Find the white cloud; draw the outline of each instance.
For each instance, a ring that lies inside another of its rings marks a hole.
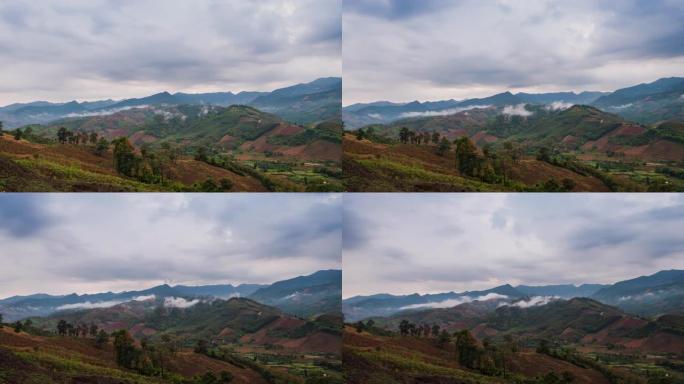
[[[496,300],[506,299],[509,297],[501,294],[493,293],[488,293],[488,294],[476,297],[464,296],[460,298],[454,299],[450,299],[438,302],[433,302],[409,305],[399,308],[403,310],[410,309],[433,308],[450,308],[459,305],[475,301],[479,301]]]
[[[508,304],[502,304],[504,305],[508,305],[517,307],[522,308],[527,308],[537,306],[546,305],[552,301],[560,299],[555,296],[534,296],[526,300],[521,300],[514,303]]]
[[[123,303],[123,301],[118,301],[106,301],[94,302],[86,301],[81,303],[67,304],[60,306],[55,309],[59,310],[82,309],[107,308]]]
[[[134,301],[144,301],[153,300],[157,297],[156,296],[155,294],[151,294],[149,295],[145,295],[137,296],[132,299]]]
[[[533,113],[532,111],[528,111],[525,107],[525,104],[519,104],[514,106],[510,105],[505,106],[502,112],[503,114],[508,115],[514,115],[526,117],[532,115]]]
[[[200,302],[200,299],[187,300],[183,298],[179,297],[166,297],[164,300],[164,306],[172,308],[187,308],[192,306]]]
[[[414,112],[407,112],[400,114],[400,117],[404,118],[417,117],[441,116],[455,114],[464,111],[481,108],[487,108],[491,105],[473,105],[465,107],[458,108],[454,108],[436,111]]]
[[[575,104],[559,101],[555,101],[551,103],[546,105],[545,104],[545,109],[550,110],[564,110],[569,108],[573,106]]]

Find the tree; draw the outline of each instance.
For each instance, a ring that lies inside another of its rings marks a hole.
[[[69,134],[68,130],[64,127],[60,127],[57,133],[58,140],[60,144],[65,144],[69,138]]]
[[[97,335],[98,331],[98,327],[96,324],[92,323],[89,328],[89,333],[91,337],[95,337]]]
[[[98,140],[98,134],[95,132],[91,132],[89,136],[89,140],[91,144],[96,144]]]
[[[203,162],[207,162],[208,160],[208,151],[206,147],[202,146],[200,147],[199,147],[195,155],[195,160]]]
[[[451,341],[451,337],[447,330],[446,329],[442,329],[439,335],[438,340],[438,344],[442,347],[443,347],[448,343]]]
[[[14,133],[14,139],[17,140],[21,140],[22,138],[24,133],[23,132],[21,129],[17,128]]]
[[[464,174],[470,176],[474,176],[476,172],[475,172],[478,166],[479,160],[476,146],[468,137],[464,136],[455,140],[456,148],[456,161],[459,171]]]
[[[438,132],[434,131],[431,136],[431,140],[433,144],[438,144],[440,141],[440,134]]]
[[[218,383],[223,384],[227,384],[232,382],[234,378],[233,374],[227,371],[221,371],[219,375],[219,378]]]
[[[139,161],[134,151],[134,149],[127,137],[120,137],[112,141],[115,167],[119,173],[128,176],[133,176],[136,170]]]
[[[105,331],[102,329],[100,329],[97,334],[95,338],[95,343],[96,347],[101,349],[102,348],[109,342],[109,334]]]
[[[451,145],[449,141],[446,137],[442,137],[437,148],[437,154],[441,156],[444,156],[450,149]]]
[[[3,327],[3,316],[0,312],[0,329],[4,328]],[[1,121],[0,123],[0,128],[1,126]]]
[[[134,340],[127,330],[124,329],[114,332],[114,346],[117,364],[122,367],[130,369],[134,367],[140,355],[140,351],[135,347]]]
[[[440,326],[436,324],[433,324],[432,329],[431,327],[431,332],[433,337],[437,337],[439,335],[440,331]]]
[[[57,325],[58,335],[62,336],[66,336],[67,335],[68,327],[68,323],[64,320],[62,319],[61,321],[60,319]]]
[[[3,123],[4,122],[0,121],[0,137],[3,133]]]
[[[355,329],[357,333],[361,333],[364,331],[365,327],[363,321],[358,321],[355,325]]]
[[[549,341],[545,339],[541,339],[536,349],[537,354],[538,353],[545,354],[549,354],[550,352]]]
[[[409,322],[406,320],[401,320],[399,327],[400,333],[403,337],[404,336],[408,335],[409,331]]]
[[[208,350],[208,343],[205,339],[201,339],[196,342],[196,344],[194,350],[195,353],[202,354],[207,354]]]
[[[356,129],[355,136],[358,141],[359,139],[359,141],[364,139],[365,137],[365,131],[362,129],[358,129],[357,131]]]
[[[96,144],[95,149],[95,154],[99,156],[103,156],[107,151],[109,147],[109,143],[104,137],[100,137]]]
[[[399,134],[401,143],[405,144],[408,142],[409,138],[409,129],[406,127],[402,127]]]
[[[369,319],[366,323],[366,325],[368,328],[372,328],[375,324],[375,321],[373,319]]]
[[[568,178],[564,178],[562,181],[562,187],[564,191],[571,191],[575,188],[576,184],[574,180]]]
[[[16,321],[13,325],[14,331],[15,333],[19,333],[23,331],[23,324],[20,322],[22,321]]]
[[[455,334],[456,342],[456,349],[458,356],[459,364],[468,368],[474,369],[479,358],[479,352],[477,342],[467,329],[459,331]]]
[[[551,157],[549,148],[545,147],[541,147],[538,151],[537,156],[536,155],[537,160],[547,162],[551,162]]]

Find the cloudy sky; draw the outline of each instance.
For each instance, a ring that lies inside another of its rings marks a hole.
[[[166,90],[196,92],[214,91],[269,90],[321,77],[341,75],[341,0],[201,0],[193,1],[145,0],[54,0],[38,1],[16,0],[0,1],[0,105],[37,100],[60,101],[139,97]]]
[[[598,90],[607,91],[671,76],[684,76],[684,2],[679,0],[567,1],[533,0],[346,0],[343,9],[344,104],[382,100],[397,101],[455,99],[487,96],[508,90],[533,92]]]
[[[0,298],[18,294],[44,292],[54,294],[104,292],[148,288],[157,284],[268,283],[325,269],[341,268],[341,194],[1,194],[0,199],[0,256],[3,266],[0,270]]]
[[[345,297],[378,293],[411,294],[484,289],[507,283],[513,284],[612,283],[667,269],[684,269],[684,239],[680,230],[684,227],[684,196],[677,194],[500,194],[345,194],[343,208],[343,293]]]

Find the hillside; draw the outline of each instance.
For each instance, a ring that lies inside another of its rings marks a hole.
[[[347,383],[433,383],[458,384],[522,382],[531,383],[552,383],[558,381],[543,381],[561,377],[561,373],[568,372],[574,377],[573,383],[600,384],[610,383],[602,373],[595,369],[578,365],[529,350],[522,350],[504,353],[503,362],[499,352],[488,352],[487,355],[499,355],[497,362],[493,359],[480,369],[467,368],[460,364],[456,348],[451,341],[442,345],[436,338],[402,337],[397,335],[381,336],[366,332],[359,333],[350,327],[346,327],[344,334],[343,364]]]
[[[249,296],[251,298],[265,304],[271,305],[291,314],[304,317],[308,317],[328,313],[339,313],[341,310],[342,270],[325,270],[306,276],[301,276],[291,279],[277,282],[267,287],[261,288]]]
[[[440,308],[453,307],[459,304],[475,301],[495,298],[512,300],[524,298],[526,296],[509,285],[504,285],[487,290],[459,292],[450,292],[434,294],[424,294],[398,295],[382,294],[367,296],[357,296],[343,300],[342,306],[346,321],[352,322],[371,317],[390,316],[402,311],[417,310],[428,308]]]
[[[34,327],[55,333],[59,321],[63,320],[73,324],[94,324],[108,333],[126,328],[136,340],[147,339],[153,342],[159,342],[166,334],[182,346],[191,347],[201,340],[211,341],[214,345],[238,346],[246,350],[255,350],[273,349],[275,353],[300,353],[339,354],[339,323],[327,318],[314,319],[309,321],[284,314],[280,310],[246,299],[233,298],[228,300],[186,300],[178,297],[171,300],[155,300],[127,302],[110,307],[81,310],[65,310],[43,318],[32,318]]]
[[[260,373],[248,367],[243,367],[195,353],[189,350],[182,350],[167,357],[166,367],[167,371],[164,378],[143,375],[128,369],[121,368],[116,365],[113,345],[108,344],[101,348],[96,347],[93,339],[30,335],[24,332],[16,333],[6,326],[0,330],[0,383],[39,383],[43,384],[60,383],[106,384],[131,383],[149,384],[156,383],[179,383],[183,379],[187,383],[200,383],[200,377],[211,371],[217,377],[223,372],[229,372],[233,377],[232,383],[269,383]]]
[[[382,192],[397,191],[412,192],[431,191],[438,192],[481,191],[540,191],[549,190],[552,184],[559,187],[551,190],[561,190],[560,186],[566,178],[572,186],[571,191],[608,191],[609,187],[591,171],[563,167],[529,157],[524,157],[519,161],[506,164],[506,181],[499,175],[492,175],[494,182],[486,182],[480,177],[465,176],[460,173],[455,164],[455,155],[452,149],[447,151],[444,156],[437,155],[437,145],[423,145],[373,142],[368,140],[358,140],[350,134],[345,134],[343,141],[343,152],[342,163],[344,182],[349,192]],[[544,184],[552,180],[551,184]]]
[[[670,270],[668,271],[661,271],[655,274],[618,282],[613,285],[604,288],[595,293],[592,298],[609,304],[618,306],[628,312],[645,316],[653,316],[668,313],[684,314],[684,271],[678,270]]]
[[[271,92],[247,91],[238,92],[188,93],[179,92],[172,94],[166,91],[147,96],[122,100],[72,101],[64,103],[55,103],[40,101],[25,103],[16,103],[0,108],[0,121],[4,121],[6,130],[33,124],[43,124],[66,118],[110,115],[133,108],[140,107],[202,106],[207,107],[214,106],[227,107],[231,105],[253,105],[275,114],[292,123],[309,124],[330,120],[340,121],[341,101],[341,78],[321,78],[308,83],[299,84],[275,90]]]
[[[92,192],[119,191],[162,191],[197,190],[199,184],[211,179],[216,185],[222,180],[229,180],[233,191],[266,191],[267,189],[260,180],[249,174],[241,174],[222,168],[214,166],[188,158],[182,158],[168,165],[166,172],[167,184],[150,184],[119,174],[115,168],[111,150],[99,157],[90,146],[69,144],[41,144],[24,140],[16,140],[8,135],[0,135],[0,191],[29,191],[33,192],[50,191],[88,191]]]

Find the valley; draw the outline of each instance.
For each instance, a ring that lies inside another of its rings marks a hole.
[[[346,131],[343,142],[343,172],[347,189],[351,191],[538,191],[543,192],[578,191],[683,191],[684,185],[681,176],[684,165],[684,98],[684,78],[664,78],[649,84],[642,84],[608,93],[599,92],[528,94],[508,92],[481,99],[451,100],[437,102],[385,103],[357,104],[343,108]]]
[[[0,301],[0,308],[5,324],[0,330],[1,380],[8,382],[60,382],[107,383],[111,382],[166,383],[342,383],[340,357],[342,322],[340,312],[341,270],[327,270],[266,285],[157,286],[146,290],[78,295],[53,295],[41,294],[11,297]],[[274,302],[275,307],[262,302]]]
[[[340,121],[341,79],[325,78],[269,92],[254,92],[202,94],[162,93],[139,99],[58,104],[38,102],[0,108],[0,119],[3,123],[0,133],[1,191],[198,191],[212,192],[245,191],[338,191],[342,189],[340,164],[342,127]]]
[[[349,382],[416,383],[420,382],[463,383],[677,383],[684,379],[684,271],[671,270],[607,285],[503,286],[484,291],[398,296],[386,294],[351,297],[343,301],[345,321],[343,356],[345,371]]]

